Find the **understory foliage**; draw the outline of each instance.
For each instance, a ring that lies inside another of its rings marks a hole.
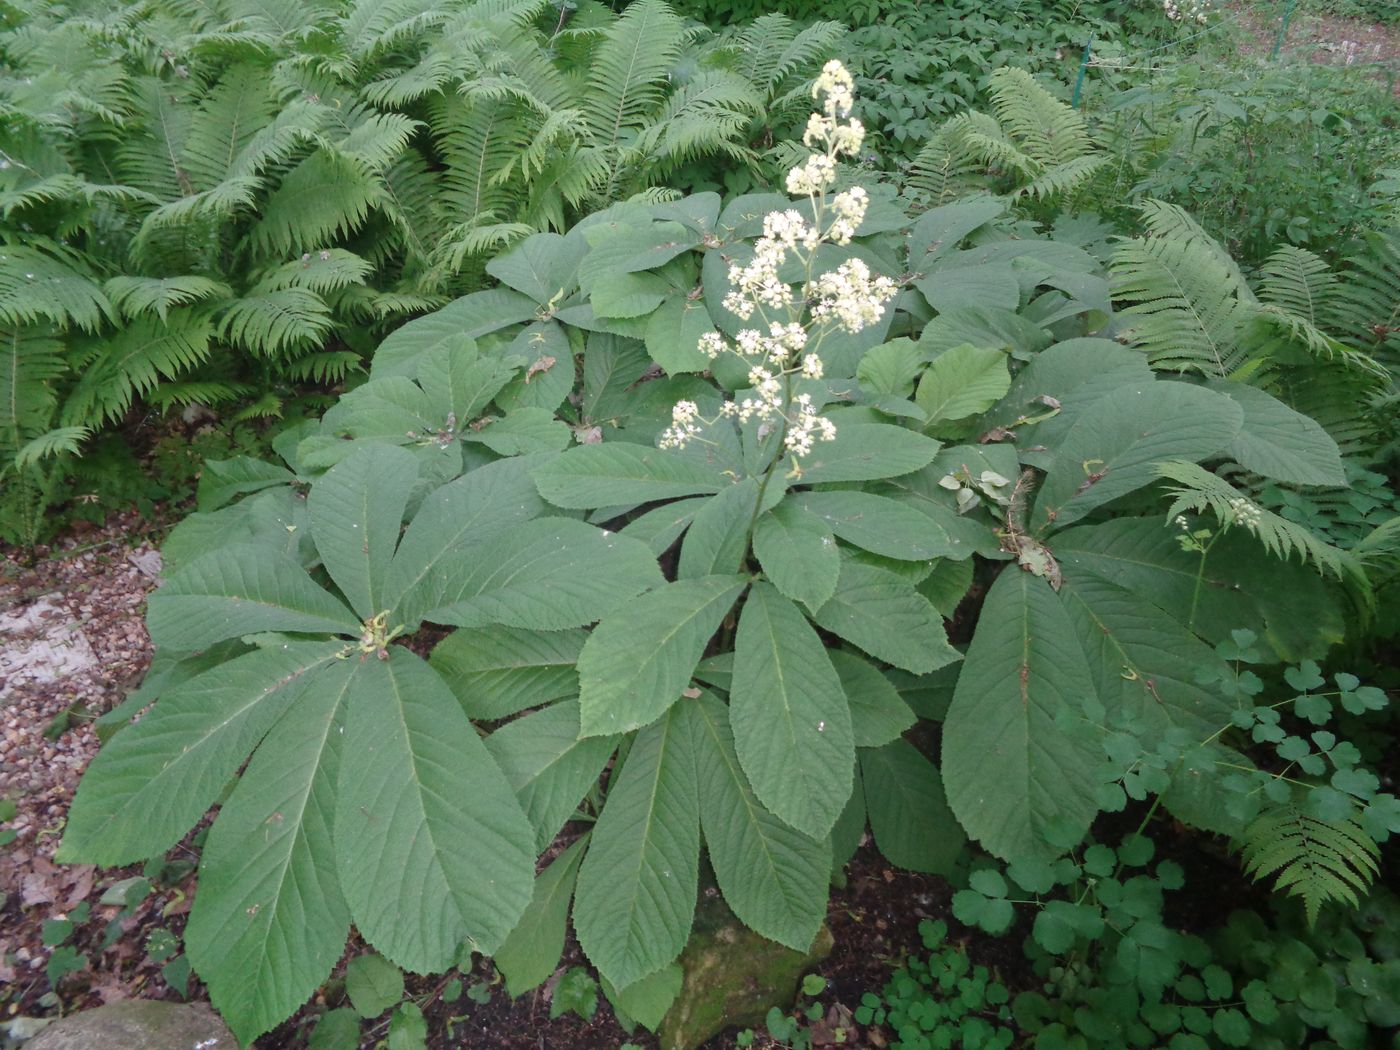
[[[1241,844],[1240,868],[1301,897],[1311,921],[1365,894],[1400,806],[1326,722],[1385,708],[1385,693],[1319,670],[1330,649],[1377,614],[1399,547],[1393,523],[1282,513],[1282,492],[1343,499],[1382,455],[1393,421],[1393,234],[1378,234],[1373,255],[1337,268],[1290,248],[1254,280],[1183,210],[1146,203],[1139,236],[1109,240],[1099,223],[1031,220],[1040,195],[999,186],[910,214],[892,187],[847,179],[864,141],[848,73],[835,61],[824,67],[785,193],[626,200],[523,240],[484,265],[497,286],[463,296],[389,334],[371,357],[369,377],[317,420],[278,436],[278,463],[242,458],[208,466],[194,513],[172,532],[146,622],[159,654],[145,685],[102,726],[115,732],[84,777],[66,827],[60,859],[120,865],[168,851],[217,803],[186,933],[188,958],[245,1044],[289,1015],[329,976],[352,928],[397,967],[437,973],[471,952],[490,954],[517,995],[556,972],[570,924],[619,1013],[651,1024],[677,987],[704,870],[739,919],[767,938],[806,951],[825,917],[828,885],[867,832],[892,865],[950,876],[967,866],[969,842],[1050,890],[1087,870],[1074,856],[1099,815],[1135,805]],[[1036,136],[1074,121],[1038,97],[1002,105],[981,138],[1036,161],[1031,179],[1069,160]],[[961,608],[976,620],[965,647],[946,633]],[[1054,944],[1098,935],[1065,916]],[[1273,707],[1258,698],[1281,680],[1294,692]]]
[[[0,105],[8,131],[0,155],[0,341],[0,537],[33,542],[69,461],[95,432],[120,422],[138,401],[154,409],[231,404],[240,417],[277,415],[299,385],[329,386],[361,370],[378,331],[480,285],[481,261],[494,250],[535,230],[564,228],[580,214],[635,195],[664,200],[681,169],[702,171],[707,160],[739,168],[757,161],[751,144],[787,94],[836,38],[837,27],[821,23],[800,29],[779,16],[719,41],[682,21],[662,0],[643,0],[619,16],[597,3],[562,11],[544,0],[262,2],[209,4],[9,4],[0,44]]]

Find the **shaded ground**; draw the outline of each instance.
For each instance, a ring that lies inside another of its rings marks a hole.
[[[1394,91],[1400,94],[1400,24],[1389,25],[1373,23],[1364,19],[1308,10],[1309,4],[1301,3],[1291,18],[1280,49],[1279,60],[1288,63],[1309,63],[1351,67],[1389,81]],[[1243,55],[1266,57],[1272,54],[1279,32],[1282,10],[1278,5],[1264,5],[1237,0],[1229,6],[1236,10],[1243,8],[1239,22],[1246,33],[1238,48]]]

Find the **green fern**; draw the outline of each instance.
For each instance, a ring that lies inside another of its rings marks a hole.
[[[1379,849],[1356,818],[1326,822],[1290,804],[1263,813],[1245,831],[1242,847],[1245,871],[1258,881],[1272,876],[1277,889],[1302,899],[1309,925],[1315,925],[1323,904],[1337,902],[1358,908],[1360,895],[1365,894],[1379,872]]]
[[[986,188],[989,175],[998,181],[1007,197],[1041,200],[1068,195],[1091,178],[1107,161],[1107,156],[1092,139],[1081,115],[1042,88],[1031,75],[1018,68],[1001,68],[990,75],[989,90],[994,115],[976,112],[958,114],[944,123],[913,160],[906,183],[938,205]]]
[[[1355,556],[1324,541],[1307,528],[1260,507],[1246,494],[1226,480],[1196,464],[1182,461],[1168,461],[1155,465],[1157,475],[1170,483],[1167,490],[1176,497],[1167,513],[1169,519],[1188,511],[1199,513],[1210,511],[1224,525],[1247,529],[1271,554],[1284,559],[1296,555],[1351,586],[1364,598],[1370,596],[1370,586],[1363,566]],[[1241,506],[1249,508],[1241,515]]]

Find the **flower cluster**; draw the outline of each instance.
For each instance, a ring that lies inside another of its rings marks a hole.
[[[1240,525],[1251,531],[1256,529],[1262,518],[1262,512],[1260,508],[1247,498],[1237,497],[1228,501],[1232,517],[1232,522]]]
[[[710,360],[730,352],[746,362],[750,388],[736,400],[724,404],[715,419],[702,418],[694,402],[682,401],[673,408],[672,425],[660,436],[662,448],[682,448],[694,440],[703,440],[704,427],[726,418],[742,423],[758,421],[761,434],[782,431],[783,449],[794,458],[809,454],[816,442],[835,439],[836,425],[821,416],[811,394],[792,390],[792,380],[821,380],[825,370],[817,347],[826,332],[838,329],[854,333],[878,322],[899,288],[888,276],[874,275],[863,261],[851,258],[830,273],[812,274],[817,250],[822,244],[849,245],[865,218],[871,198],[861,186],[827,195],[836,182],[840,157],[858,155],[864,138],[864,126],[850,116],[854,101],[853,79],[840,62],[830,61],[811,88],[823,109],[810,117],[802,141],[815,152],[789,172],[786,183],[789,193],[808,197],[807,209],[789,208],[767,214],[749,261],[730,265],[724,308],[744,322],[756,322],[728,339],[716,331],[703,334],[697,346]],[[805,276],[795,277],[796,265],[805,269]]]
[[[1172,21],[1191,22],[1199,24],[1206,24],[1209,16],[1215,10],[1211,0],[1163,0],[1163,10],[1167,17]]]

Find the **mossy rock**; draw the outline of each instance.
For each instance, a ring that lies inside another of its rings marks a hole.
[[[237,1050],[238,1044],[227,1027],[206,1004],[181,1004],[144,1000],[129,1000],[75,1013],[52,1023],[24,1046],[24,1050],[193,1050]]]
[[[771,1007],[787,1010],[795,1002],[801,977],[830,954],[834,941],[828,928],[823,925],[808,952],[798,952],[758,935],[737,919],[716,892],[710,891],[702,897],[691,936],[679,960],[685,974],[681,990],[662,1022],[658,1032],[661,1050],[693,1050],[727,1027],[761,1027]]]

